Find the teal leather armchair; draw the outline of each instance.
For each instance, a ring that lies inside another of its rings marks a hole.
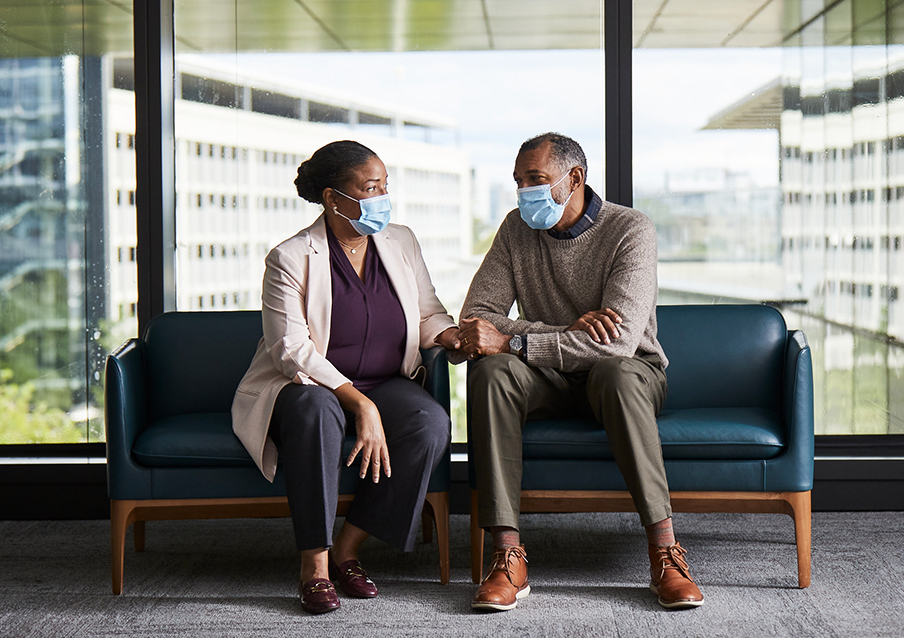
[[[289,516],[281,463],[271,484],[262,475],[233,432],[230,410],[235,391],[250,363],[262,333],[261,316],[259,311],[165,313],[151,320],[143,336],[130,340],[107,358],[105,386],[105,412],[108,483],[111,511],[112,585],[114,594],[122,591],[125,535],[129,524],[133,524],[136,551],[144,549],[145,521],[216,518]],[[432,540],[432,521],[436,524],[442,583],[449,582],[448,500],[451,456],[449,452],[431,476],[424,511],[424,537]],[[448,363],[441,347],[421,351],[427,371],[426,389],[449,411]],[[359,481],[357,463],[341,472],[339,511],[342,515],[351,501]],[[355,442],[352,434],[345,441],[345,454],[349,454]]]
[[[772,307],[760,305],[659,306],[658,310],[659,339],[670,362],[667,371],[669,396],[657,421],[674,512],[786,512],[794,520],[800,588],[810,583],[810,492],[813,484],[814,444],[812,367],[809,347],[802,331],[788,331],[782,315]],[[548,419],[527,422],[523,430],[522,512],[635,511],[612,455],[604,429],[594,420]],[[476,482],[472,463],[468,466],[472,495],[471,528],[472,579],[477,583],[481,575],[484,536],[476,521]]]

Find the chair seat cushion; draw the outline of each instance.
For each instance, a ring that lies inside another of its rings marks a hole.
[[[254,466],[253,461],[233,431],[230,413],[200,413],[168,417],[154,421],[137,439],[132,450],[134,458],[142,465],[149,467],[199,467]],[[353,429],[343,442],[343,459],[351,453],[356,439]],[[359,455],[353,467],[357,466],[361,460]]]
[[[155,421],[138,437],[132,449],[133,455],[140,464],[150,467],[241,466],[255,464],[233,431],[230,413],[201,413],[172,416]]]
[[[771,410],[760,408],[699,408],[695,409],[665,410],[657,417],[664,459],[722,460],[729,459],[774,459],[784,448],[782,419],[779,414]],[[604,428],[595,420],[561,419],[528,421],[523,430],[523,453],[525,459],[612,459],[613,455]]]

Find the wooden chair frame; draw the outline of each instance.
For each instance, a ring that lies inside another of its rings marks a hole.
[[[129,525],[133,525],[135,552],[145,551],[145,521],[241,518],[270,518],[291,516],[286,497],[262,497],[258,498],[128,500],[111,500],[111,550],[112,590],[115,595],[121,594],[123,585],[125,537]],[[422,520],[424,543],[432,542],[435,523],[440,565],[440,580],[442,584],[448,584],[450,577],[449,544],[449,494],[445,491],[426,493]],[[339,495],[337,510],[337,516],[345,516],[355,495]]]
[[[697,513],[783,513],[789,515],[794,521],[798,571],[798,583],[800,588],[809,587],[811,577],[811,492],[711,492],[678,491],[670,493],[672,510],[676,512]],[[630,493],[624,491],[555,491],[532,490],[521,492],[521,513],[636,512]],[[471,573],[474,584],[480,582],[482,574],[484,546],[484,530],[477,524],[477,490],[471,489],[470,531],[471,535]]]

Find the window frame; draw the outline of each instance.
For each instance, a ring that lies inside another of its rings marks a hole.
[[[135,148],[137,176],[136,198],[138,295],[138,330],[141,335],[149,321],[159,314],[175,310],[175,207],[174,56],[174,0],[134,0],[134,64],[136,119]],[[605,196],[608,201],[627,206],[633,204],[633,134],[632,109],[633,0],[604,0],[604,41],[605,77],[604,116],[605,144]],[[816,435],[816,456],[861,458],[870,457],[904,458],[904,434],[872,435]],[[72,444],[32,444],[3,446],[3,457],[87,457],[104,456],[102,442]]]

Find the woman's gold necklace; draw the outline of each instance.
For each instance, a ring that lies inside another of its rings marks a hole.
[[[357,246],[351,246],[341,241],[337,236],[337,241],[344,247],[350,251],[352,255],[356,254],[357,250],[363,246],[367,241],[369,237],[365,237]]]

